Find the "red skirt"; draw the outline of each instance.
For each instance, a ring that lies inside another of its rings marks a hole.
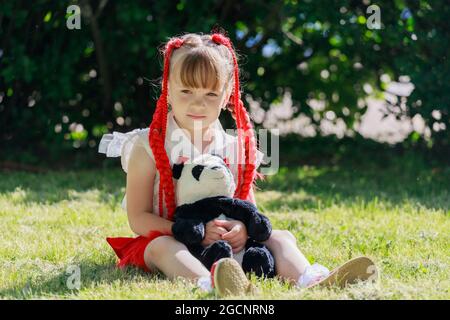
[[[115,252],[119,259],[117,263],[117,267],[121,268],[131,265],[142,269],[147,272],[152,272],[145,263],[144,258],[144,253],[145,249],[149,243],[157,237],[167,235],[172,235],[156,231],[151,231],[148,236],[128,237],[114,237],[116,238],[107,237],[106,240]]]

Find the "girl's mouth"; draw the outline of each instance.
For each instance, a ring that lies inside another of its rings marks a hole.
[[[188,114],[188,118],[189,117],[193,119],[203,119],[207,117],[205,116],[200,116]]]

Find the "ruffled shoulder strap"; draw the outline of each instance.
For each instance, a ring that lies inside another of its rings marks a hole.
[[[107,157],[121,157],[121,164],[124,171],[128,173],[128,165],[131,152],[134,145],[138,143],[143,146],[152,159],[154,159],[153,154],[149,145],[148,140],[148,133],[149,129],[148,128],[144,129],[136,129],[132,131],[124,133],[114,131],[113,133],[108,134],[104,134],[99,144],[98,152],[106,154]]]

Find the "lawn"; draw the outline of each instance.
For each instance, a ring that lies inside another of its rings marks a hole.
[[[268,216],[276,229],[288,229],[296,236],[299,246],[311,262],[317,262],[332,268],[352,257],[367,255],[375,260],[381,271],[381,280],[377,285],[359,284],[343,290],[329,289],[298,290],[278,280],[262,281],[251,277],[261,291],[253,298],[270,299],[449,299],[450,205],[450,167],[430,167],[413,160],[399,160],[381,165],[368,163],[357,165],[327,165],[283,167],[276,176],[268,176],[266,181],[261,182],[255,196],[260,210]],[[162,274],[149,275],[132,267],[122,271],[115,267],[116,257],[104,239],[108,236],[124,236],[131,235],[126,216],[120,205],[125,189],[125,174],[118,168],[112,169],[40,173],[0,172],[0,298],[8,299],[215,299],[214,295],[199,292],[191,283],[184,281],[167,281]],[[80,272],[80,287],[66,285],[73,277],[73,270]]]

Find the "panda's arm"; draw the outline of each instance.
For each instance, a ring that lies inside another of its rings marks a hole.
[[[230,218],[244,222],[246,226],[256,211],[257,213],[257,208],[251,203],[247,201],[243,201],[239,199],[228,198],[224,197],[219,199],[215,203],[216,206],[218,206],[220,211]]]
[[[175,221],[172,227],[172,232],[177,240],[185,244],[200,244],[205,235],[205,224],[219,215],[220,213],[214,210],[213,204],[217,202],[207,198],[189,204],[185,204],[177,207],[175,214]]]
[[[221,196],[212,197],[199,200],[193,203],[181,205],[176,210],[176,217],[180,218],[191,219],[196,219],[201,220],[206,223],[220,215],[223,211],[222,207],[224,206],[219,199],[226,198]]]
[[[200,244],[203,239],[205,235],[205,225],[202,221],[197,219],[193,219],[177,218],[172,226],[172,232],[175,239],[185,244],[189,245]]]
[[[199,244],[203,239],[205,235],[205,221],[202,220],[200,216],[195,213],[198,211],[195,205],[191,204],[188,204],[177,207],[174,215],[175,221],[172,227],[172,232],[175,239],[185,244]]]
[[[267,217],[262,214],[258,212],[257,207],[253,203],[239,199],[224,198],[219,201],[222,205],[225,214],[230,218],[241,221],[245,224],[249,237],[257,241],[264,241],[268,239],[272,231],[272,227],[270,221]]]

